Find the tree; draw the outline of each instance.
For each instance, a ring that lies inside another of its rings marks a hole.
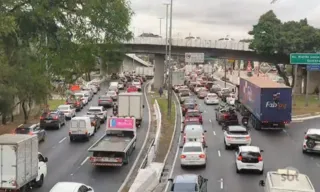
[[[253,35],[253,39],[249,47],[257,52],[257,53],[270,56],[281,55],[285,55],[289,58],[290,53],[312,53],[319,50],[320,42],[320,35],[319,30],[309,25],[306,19],[301,20],[297,22],[295,21],[290,21],[283,23],[277,18],[273,11],[268,11],[259,18],[258,24],[253,26],[253,30],[249,31],[249,35]],[[294,77],[291,83],[289,81],[286,75],[285,71],[281,70],[280,66],[274,61],[277,70],[279,75],[284,79],[286,85],[290,86],[294,86]],[[295,76],[292,69],[292,76]]]

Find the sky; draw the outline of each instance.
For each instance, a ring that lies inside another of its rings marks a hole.
[[[229,36],[237,40],[249,38],[248,31],[251,30],[253,25],[257,23],[260,16],[271,9],[276,13],[277,17],[283,21],[294,20],[299,20],[304,18],[308,19],[310,25],[320,28],[320,0],[279,0],[274,4],[270,4],[271,0],[173,0],[173,38],[184,38],[190,35],[207,40],[216,40],[223,37]],[[131,7],[134,12],[130,27],[136,36],[142,33],[149,33],[160,34],[160,18],[162,18],[161,36],[165,37],[165,26],[166,8],[165,3],[171,3],[167,0],[131,0]]]

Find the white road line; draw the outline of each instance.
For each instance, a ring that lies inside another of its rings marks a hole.
[[[218,156],[221,157],[221,153],[219,149],[218,152]]]
[[[90,156],[86,157],[80,165],[81,166],[82,166],[88,161],[89,157]]]
[[[22,126],[24,124],[20,124],[18,127]]]
[[[217,132],[213,131],[213,135],[216,135],[216,133]]]
[[[61,143],[65,140],[66,140],[67,137],[65,137],[58,142]]]
[[[210,124],[212,121],[210,118],[209,120]]]
[[[221,178],[220,181],[220,187],[222,190],[224,186],[223,185],[223,178]]]

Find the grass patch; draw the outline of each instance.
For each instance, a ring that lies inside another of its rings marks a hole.
[[[156,98],[159,105],[162,116],[162,122],[161,135],[159,143],[160,149],[159,147],[156,155],[155,162],[163,162],[168,151],[170,147],[171,141],[173,135],[175,124],[176,113],[175,108],[173,101],[172,102],[171,115],[169,118],[167,117],[168,111],[168,102],[166,98],[162,97],[163,98],[157,97],[159,98]]]
[[[56,110],[59,105],[61,105],[65,104],[65,100],[60,99],[58,100],[52,99],[54,100],[48,100],[49,109],[52,110]]]
[[[308,100],[308,105],[306,108],[305,103],[305,95],[295,95],[293,99],[295,100],[292,102],[296,104],[292,106],[292,109],[293,115],[302,115],[311,113],[312,114],[319,113],[320,111],[318,96],[314,95],[309,95]]]

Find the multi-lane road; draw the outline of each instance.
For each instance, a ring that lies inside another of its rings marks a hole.
[[[263,179],[264,175],[250,174],[237,174],[235,166],[235,151],[226,151],[224,148],[222,127],[216,123],[214,106],[208,106],[203,103],[203,100],[197,100],[203,113],[204,120],[203,125],[207,131],[206,136],[206,141],[208,146],[207,151],[207,164],[206,168],[198,168],[182,169],[180,166],[179,156],[182,150],[178,148],[179,151],[177,159],[175,163],[172,177],[177,175],[190,173],[199,174],[209,179],[208,186],[208,191],[237,192],[253,192],[263,191],[261,187],[259,187],[259,180]],[[258,146],[265,151],[263,153],[263,158],[265,165],[265,173],[270,170],[274,170],[287,167],[293,167],[297,169],[302,173],[307,174],[310,178],[317,192],[320,191],[320,183],[318,183],[320,172],[320,156],[312,154],[310,155],[306,155],[302,153],[302,144],[305,131],[309,128],[317,128],[320,123],[319,119],[308,120],[308,121],[292,123],[290,125],[287,129],[281,132],[272,132],[251,130],[252,144]],[[218,81],[216,82],[224,86],[224,82]],[[230,88],[233,85],[227,84]]]
[[[129,164],[122,167],[117,167],[97,168],[91,165],[88,159],[89,154],[87,149],[105,133],[105,124],[103,124],[96,134],[91,138],[89,142],[77,142],[73,143],[69,142],[68,134],[69,122],[59,130],[47,131],[46,141],[40,144],[40,151],[44,156],[48,157],[48,173],[43,186],[35,191],[40,192],[48,192],[57,182],[64,181],[70,181],[83,183],[93,187],[95,191],[100,192],[106,191],[115,192],[117,191],[125,179],[131,168],[143,144],[147,132],[149,119],[148,107],[144,107],[144,116],[141,127],[137,131],[137,143],[136,148],[131,157]],[[101,86],[101,90],[83,110],[77,113],[77,116],[85,115],[89,107],[97,105],[98,99],[98,95],[104,94],[107,89],[107,83],[105,83]],[[112,110],[108,109],[108,115],[112,115]],[[146,103],[146,98],[144,97],[145,106],[149,106]]]

